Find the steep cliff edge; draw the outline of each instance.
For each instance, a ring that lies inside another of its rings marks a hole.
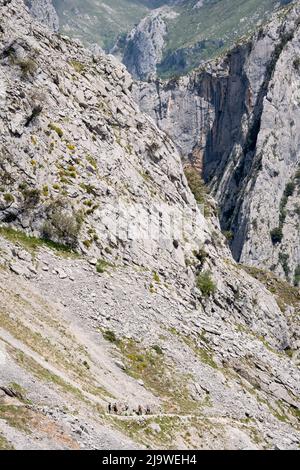
[[[52,0],[25,0],[25,3],[28,7],[32,15],[52,30],[56,32],[59,30],[59,18],[52,2]]]
[[[298,283],[300,258],[299,247],[299,213],[297,200],[299,200],[299,98],[298,94],[299,74],[299,2],[294,6],[290,6],[275,16],[273,21],[260,30],[252,39],[237,46],[220,60],[209,64],[188,76],[167,82],[158,81],[148,84],[140,84],[136,92],[142,109],[154,117],[159,125],[178,143],[184,158],[191,158],[203,174],[220,206],[222,228],[228,232],[231,239],[231,248],[235,259],[257,266],[270,269],[293,282]]]
[[[165,43],[165,37],[167,33],[166,17],[172,14],[163,7],[152,12],[140,21],[140,22],[127,36],[124,41],[124,38],[118,41],[117,45],[113,48],[112,53],[118,56],[125,65],[133,77],[140,80],[147,80],[156,76],[158,63],[162,60],[163,50]]]
[[[1,17],[0,38],[0,221],[0,448],[140,448],[298,448],[300,440],[299,421],[299,291],[270,274],[237,265],[233,260],[214,219],[207,216],[212,202],[201,195],[206,206],[205,219],[188,187],[179,155],[171,139],[158,129],[152,120],[140,112],[131,95],[132,80],[123,66],[112,57],[87,51],[76,42],[54,35],[31,19],[21,0],[0,0]],[[108,403],[116,403],[112,413],[108,413]],[[136,413],[140,405],[144,416]]]

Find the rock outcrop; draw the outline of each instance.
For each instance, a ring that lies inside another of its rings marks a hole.
[[[113,54],[119,56],[133,77],[140,80],[147,80],[156,76],[157,70],[157,64],[161,61],[163,49],[165,45],[165,37],[167,33],[167,27],[164,16],[168,16],[166,10],[162,8],[154,11],[144,18],[141,21],[127,36],[123,44],[118,44],[112,51]]]
[[[25,0],[26,5],[28,6],[32,15],[52,30],[56,32],[59,30],[59,18],[52,2],[52,0]]]
[[[256,266],[271,269],[291,282],[298,282],[300,258],[299,247],[299,217],[298,213],[299,189],[299,125],[300,121],[298,101],[299,67],[299,2],[294,6],[290,6],[276,15],[270,23],[260,30],[249,40],[238,45],[221,59],[206,65],[188,76],[167,82],[156,81],[149,84],[139,84],[136,96],[142,109],[154,117],[159,126],[168,133],[179,146],[183,157],[192,159],[204,176],[220,206],[222,228],[230,233],[231,247],[235,259]]]
[[[0,0],[1,17],[0,40],[0,77],[2,106],[0,112],[0,305],[0,448],[55,448],[120,449],[147,446],[151,448],[298,448],[300,440],[299,425],[299,291],[270,274],[237,265],[232,258],[214,216],[214,203],[203,195],[205,206],[204,216],[188,187],[179,154],[170,138],[148,117],[140,112],[131,95],[132,79],[116,58],[85,50],[78,42],[51,33],[32,19],[21,0]]]

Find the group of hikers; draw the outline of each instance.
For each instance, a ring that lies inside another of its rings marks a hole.
[[[131,410],[129,409],[129,405],[127,404],[109,403],[108,406],[108,413],[111,414],[122,415],[126,415],[135,414],[140,416],[143,415],[150,415],[151,413],[151,408],[148,404],[145,408],[141,405],[138,405],[138,407]]]

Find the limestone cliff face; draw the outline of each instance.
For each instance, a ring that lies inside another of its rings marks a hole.
[[[138,85],[136,93],[142,109],[154,117],[161,128],[168,132],[178,144],[184,158],[191,158],[203,173],[220,205],[221,211],[221,223],[224,230],[231,231],[233,236],[231,247],[235,258],[249,264],[271,269],[293,282],[300,262],[297,206],[298,182],[300,108],[298,104],[299,66],[299,3],[278,15],[249,41],[238,45],[219,61],[211,63],[186,77],[167,82],[156,82]]]
[[[164,45],[164,41],[167,31],[166,23],[164,18],[166,13],[165,9],[157,9],[141,20],[141,21],[127,36],[123,45],[119,43],[112,51],[114,54],[119,55],[122,61],[126,66],[128,70],[135,79],[146,80],[152,77],[156,77],[156,72],[157,64],[161,61]]]
[[[29,7],[31,14],[40,21],[52,30],[57,32],[59,28],[59,19],[57,13],[51,0],[25,0],[25,4]]]
[[[141,113],[132,96],[132,80],[125,68],[114,57],[86,50],[79,43],[52,33],[32,19],[21,0],[0,0],[0,241],[0,447],[113,449],[149,447],[154,448],[298,448],[300,441],[299,424],[299,291],[272,275],[238,266],[232,258],[214,216],[203,215],[187,184],[179,154],[172,140],[147,116]],[[116,403],[116,413],[107,414],[107,404]],[[140,405],[145,412],[142,420],[135,412]],[[203,194],[204,203],[210,208],[211,203]]]

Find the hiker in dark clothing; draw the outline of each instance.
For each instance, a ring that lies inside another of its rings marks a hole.
[[[138,407],[138,413],[136,414],[141,415],[143,414],[142,406],[140,404]]]
[[[113,412],[116,414],[118,414],[118,408],[116,402],[113,406]]]
[[[111,414],[112,408],[112,406],[110,402],[108,405],[108,413]]]

